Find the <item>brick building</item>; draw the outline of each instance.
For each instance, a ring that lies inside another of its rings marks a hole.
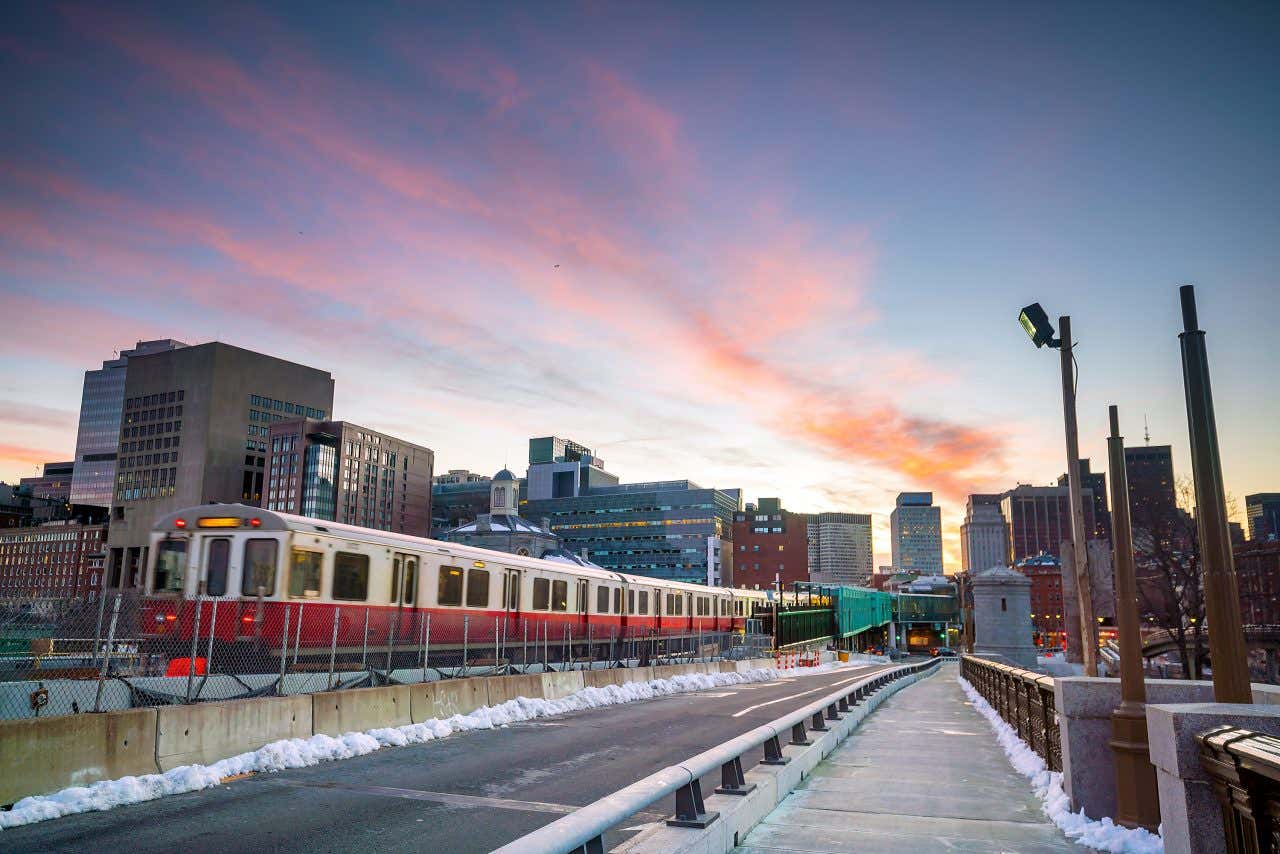
[[[1047,648],[1060,648],[1066,635],[1067,613],[1064,598],[1061,564],[1057,556],[1050,554],[1042,554],[1019,561],[1014,568],[1032,582],[1030,594],[1031,619],[1034,631],[1041,635],[1043,645]]]
[[[107,526],[102,524],[80,524],[73,522],[57,522],[34,527],[0,529],[0,600],[20,598],[67,598],[84,597],[101,589],[105,557]]]
[[[1245,625],[1280,625],[1280,541],[1252,542],[1235,549],[1234,556],[1242,618]]]
[[[734,514],[732,542],[734,551],[732,587],[753,589],[771,589],[779,576],[785,588],[795,581],[809,581],[808,544],[809,517],[805,514],[793,513],[782,509],[779,498],[761,498],[757,504],[747,504],[745,510]]]

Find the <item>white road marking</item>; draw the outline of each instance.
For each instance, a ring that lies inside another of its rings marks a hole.
[[[810,690],[791,695],[786,696],[747,707],[738,712],[733,714],[732,717],[740,717],[754,710],[821,691],[829,690],[832,688],[858,680],[862,676],[855,676],[851,678],[821,686]]]
[[[699,697],[721,698],[735,696],[737,691],[717,692],[702,691],[697,693]]]

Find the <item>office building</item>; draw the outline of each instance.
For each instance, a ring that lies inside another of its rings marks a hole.
[[[1090,459],[1078,460],[1081,488],[1092,490],[1094,524],[1092,538],[1110,540],[1110,513],[1108,507],[1108,495],[1105,473],[1092,471]],[[1068,487],[1067,475],[1063,474],[1058,478],[1058,487]]]
[[[490,476],[474,473],[465,469],[451,469],[446,473],[432,476],[432,484],[486,483],[490,481]]]
[[[732,580],[732,536],[734,516],[741,506],[740,491],[705,488],[686,480],[592,486],[574,496],[534,499],[532,490],[520,513],[527,519],[549,519],[549,529],[560,538],[563,548],[609,570],[696,583],[729,584]]]
[[[943,574],[940,508],[933,505],[932,492],[899,493],[890,518],[891,552],[894,570],[924,574]]]
[[[333,403],[333,380],[330,373],[218,342],[129,357],[120,429],[116,479],[108,538],[108,587],[139,587],[151,528],[157,517],[187,507],[216,502],[260,504],[265,477],[270,424],[300,415],[324,421]]]
[[[1280,540],[1280,493],[1259,493],[1245,496],[1246,518],[1250,542],[1261,542],[1271,540]]]
[[[8,528],[0,529],[0,600],[20,598],[93,598],[101,588],[106,532],[105,524],[82,524],[72,521],[61,521],[34,527]]]
[[[27,490],[34,497],[70,503],[74,461],[65,462],[51,462],[43,464],[42,475],[20,479],[20,488]]]
[[[819,583],[869,585],[873,571],[873,553],[871,519],[869,514],[826,512],[808,515],[807,549],[810,580]]]
[[[269,425],[267,475],[263,506],[278,511],[415,536],[430,537],[434,453],[428,448],[346,421],[327,421],[304,417],[278,421]]]
[[[84,377],[70,498],[72,503],[110,507],[114,491],[118,447],[128,361],[132,357],[167,351],[187,346],[181,342],[171,339],[138,341],[133,349],[121,351],[116,358],[103,362],[101,369],[86,371]]]
[[[1176,527],[1178,518],[1174,475],[1170,445],[1125,448],[1125,462],[1130,494],[1130,510],[1133,528],[1146,531],[1153,536],[1162,533],[1166,534]]]
[[[1275,626],[1280,623],[1280,539],[1274,540],[1255,540],[1234,549],[1234,562],[1237,579],[1242,619],[1245,625]]]
[[[1001,496],[997,494],[972,494],[967,497],[965,518],[960,528],[961,544],[962,572],[976,572],[995,566],[1008,566],[1009,530],[1000,508]]]
[[[1061,562],[1057,555],[1041,554],[1019,560],[1014,568],[1030,580],[1030,610],[1033,628],[1040,636],[1041,645],[1047,648],[1062,648],[1067,635],[1068,617],[1067,604],[1064,600],[1064,591]]]
[[[617,485],[620,479],[604,470],[604,461],[599,459],[590,448],[573,441],[554,437],[542,437],[529,439],[529,457],[526,492],[529,501],[580,496],[597,487]]]
[[[1015,563],[1043,554],[1061,558],[1061,544],[1071,539],[1071,517],[1068,487],[1020,485],[1002,495],[1000,508],[1009,530],[1009,557]],[[1090,533],[1095,530],[1092,489],[1083,489],[1082,500],[1085,532]]]
[[[787,590],[797,581],[808,581],[810,577],[808,542],[808,515],[785,511],[779,498],[761,498],[756,504],[748,503],[743,511],[734,514],[732,541],[733,545],[732,587],[752,589],[773,589],[777,581]]]

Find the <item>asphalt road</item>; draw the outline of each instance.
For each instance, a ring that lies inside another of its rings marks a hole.
[[[328,852],[363,850],[442,852],[477,852],[490,850],[639,779],[818,699],[839,683],[850,683],[880,669],[864,667],[660,698],[522,723],[504,729],[463,733],[427,744],[384,749],[362,757],[233,781],[219,787],[97,813],[81,814],[0,832],[0,850],[23,851],[233,852],[237,851]],[[672,805],[664,803],[626,823],[610,844],[620,841],[630,828],[663,818]],[[704,780],[704,793],[719,782]]]

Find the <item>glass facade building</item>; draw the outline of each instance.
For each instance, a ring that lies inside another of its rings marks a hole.
[[[686,480],[599,486],[577,496],[524,501],[520,515],[533,520],[547,519],[550,530],[560,538],[564,549],[579,555],[606,569],[659,578],[705,584],[729,575],[723,568],[723,561],[732,561],[731,548],[721,549],[722,539],[731,545],[734,515],[740,509],[740,491],[703,488]]]
[[[336,515],[337,479],[337,454],[334,446],[318,443],[312,443],[306,448],[302,484],[302,515],[312,518],[334,520]]]
[[[138,341],[134,349],[123,351],[118,358],[102,362],[102,369],[85,371],[70,498],[71,503],[111,507],[115,484],[128,359],[132,357],[170,350],[185,346],[182,342],[165,339],[153,341]]]

